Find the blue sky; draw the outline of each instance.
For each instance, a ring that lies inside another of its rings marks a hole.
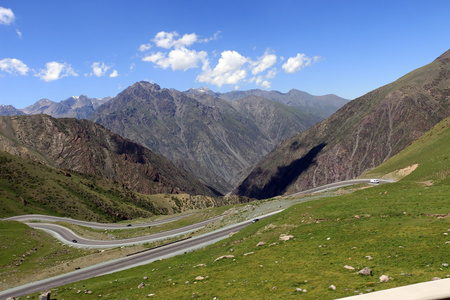
[[[302,1],[246,1],[242,0],[212,1],[99,1],[25,1],[0,1],[0,104],[23,108],[43,98],[58,102],[71,96],[84,94],[90,97],[114,96],[137,81],[146,80],[159,84],[162,88],[174,88],[181,91],[205,86],[215,91],[225,92],[237,89],[245,90],[257,88],[286,92],[293,88],[305,91],[314,95],[334,94],[350,99],[358,97],[432,61],[450,48],[450,0],[369,1],[362,0],[348,1]]]

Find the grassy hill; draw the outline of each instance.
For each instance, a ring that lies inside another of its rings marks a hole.
[[[106,222],[112,222],[172,213],[193,209],[221,206],[230,203],[236,203],[242,199],[222,198],[216,199],[206,196],[191,196],[183,194],[172,195],[164,194],[146,195],[135,192],[115,181],[92,175],[88,175],[73,171],[51,168],[40,163],[16,156],[0,151],[0,218],[24,214],[48,214],[84,220]]]
[[[449,259],[450,235],[450,203],[448,147],[450,139],[450,120],[447,118],[406,149],[366,175],[386,175],[418,163],[417,169],[397,182],[360,190],[347,195],[325,198],[296,205],[274,216],[251,225],[229,238],[205,249],[124,271],[71,284],[58,288],[58,297],[66,299],[78,299],[77,291],[92,290],[91,298],[125,299],[143,299],[152,293],[159,299],[215,298],[224,299],[331,299],[427,281],[435,277],[445,278],[450,276]],[[355,273],[366,267],[372,270],[372,276],[359,275]],[[231,253],[234,258],[215,261],[216,257]],[[293,235],[293,239],[286,241],[278,240],[281,234]],[[390,278],[388,282],[379,282],[380,275],[386,275]],[[142,281],[146,285],[143,289],[136,288]],[[349,270],[343,266],[352,266],[355,270]],[[203,276],[204,280],[197,280],[196,276]],[[261,246],[256,246],[260,242],[266,242]]]

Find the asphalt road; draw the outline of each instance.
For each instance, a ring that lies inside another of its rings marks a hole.
[[[172,244],[134,255],[92,266],[61,275],[0,292],[0,298],[5,299],[12,296],[18,297],[45,290],[70,283],[130,268],[136,266],[149,263],[153,261],[181,254],[216,242],[229,236],[230,232],[236,232],[253,222],[250,220],[241,223]],[[83,239],[64,227],[56,224],[32,223],[26,223],[30,226],[47,231],[61,239],[65,242],[77,239],[78,243],[71,245],[94,247],[115,247],[130,244],[143,243],[156,240],[154,238],[168,238],[169,236],[178,235],[201,228],[212,222],[217,220],[221,217],[218,217],[173,230],[136,238],[112,241],[104,241]],[[305,194],[323,191],[353,184],[366,183],[370,183],[368,178],[360,180],[350,180],[331,184],[294,194]],[[77,222],[78,225],[89,223],[91,225],[97,226],[99,224],[103,226],[108,224],[94,223],[81,221]],[[13,220],[31,220],[20,216],[6,219]],[[260,220],[279,211],[259,217]],[[141,226],[151,226],[156,224],[153,222]],[[380,184],[393,181],[380,180]],[[46,220],[55,220],[54,216]],[[65,223],[69,218],[64,218]],[[56,218],[59,222],[62,218]],[[124,228],[130,228],[127,226],[121,226]],[[70,219],[73,224],[75,220]],[[107,229],[104,226],[99,228]],[[31,219],[35,220],[35,216]]]
[[[130,227],[129,224],[121,224],[101,223],[84,221],[80,220],[76,220],[71,218],[60,217],[45,215],[34,214],[30,215],[23,215],[5,218],[1,220],[11,220],[23,222],[28,221],[58,222],[64,222],[87,227],[98,229],[130,229],[130,228],[154,226],[176,221],[191,215],[191,214],[180,215],[162,220],[155,221],[142,223],[133,224],[132,223]]]
[[[370,179],[354,179],[350,180],[347,180],[329,184],[314,188],[300,192],[289,195],[290,196],[294,196],[313,193],[326,191],[327,190],[334,189],[346,186],[365,183],[376,185],[389,183],[393,183],[395,181],[391,180],[379,179],[378,178],[379,182],[378,184],[370,183]]]
[[[136,266],[150,263],[153,261],[181,254],[211,244],[228,237],[231,232],[236,232],[252,223],[252,221],[247,221],[235,225],[202,235],[148,251],[119,259],[96,265],[47,279],[17,287],[15,288],[0,292],[0,298],[5,299],[9,297],[19,297],[46,290],[56,287],[86,279],[127,269]]]
[[[108,240],[93,240],[84,238],[79,236],[69,229],[61,225],[46,223],[25,223],[30,227],[43,230],[54,236],[65,243],[76,247],[95,248],[108,248],[133,245],[136,244],[140,244],[157,241],[184,234],[200,229],[211,223],[220,219],[222,217],[218,216],[210,219],[193,224],[167,231],[128,239]],[[72,242],[74,240],[78,241],[76,243]]]

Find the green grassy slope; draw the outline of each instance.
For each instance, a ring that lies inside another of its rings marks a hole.
[[[0,151],[0,218],[24,214],[48,214],[84,220],[107,222],[125,220],[156,215],[171,213],[193,208],[214,206],[214,202],[210,197],[200,196],[184,199],[185,195],[145,195],[134,192],[124,187],[121,183],[95,176],[91,176],[71,171],[54,169],[33,161],[5,153]]]
[[[435,183],[439,183],[444,182],[449,185],[450,163],[450,116],[435,126],[409,147],[400,153],[390,159],[378,167],[365,174],[364,177],[375,177],[382,176],[418,163],[417,169],[406,178],[406,180],[425,181],[431,180]]]
[[[205,249],[124,271],[60,287],[57,292],[59,297],[66,299],[79,299],[78,291],[87,289],[93,292],[85,299],[98,299],[99,295],[108,299],[143,299],[151,293],[160,299],[185,299],[189,298],[210,299],[282,299],[331,299],[432,280],[433,276],[443,278],[450,276],[449,260],[450,242],[450,202],[448,149],[450,132],[448,119],[439,124],[411,146],[375,170],[370,174],[384,174],[418,163],[419,167],[415,171],[398,182],[361,190],[348,195],[317,200],[298,204],[274,216],[251,225],[229,238]],[[372,269],[373,276],[359,275],[355,272],[365,267]],[[293,234],[293,239],[286,241],[278,241],[281,234]],[[235,258],[214,261],[217,257],[231,253]],[[391,279],[387,282],[379,282],[380,275],[388,275]],[[143,289],[136,288],[142,281],[146,285]],[[346,270],[345,265],[352,266],[356,270]],[[196,280],[196,276],[204,276],[203,280]],[[336,290],[329,289],[330,285],[336,286]],[[267,244],[257,247],[261,241]]]

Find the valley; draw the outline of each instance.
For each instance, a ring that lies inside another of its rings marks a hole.
[[[2,221],[2,243],[8,254],[1,262],[6,271],[1,295],[27,295],[47,289],[65,299],[75,299],[82,293],[111,299],[157,297],[237,298],[244,294],[252,298],[282,298],[329,299],[375,293],[381,290],[439,279],[448,281],[449,189],[450,108],[449,103],[450,49],[431,63],[338,108],[336,112],[298,109],[292,98],[300,92],[293,90],[285,94],[252,90],[219,95],[206,89],[181,92],[144,81],[136,83],[92,110],[90,119],[57,118],[43,114],[0,116],[0,216],[4,218],[28,214],[52,215],[99,223],[114,223],[114,228],[89,228],[87,223],[69,224],[68,219],[55,219],[56,224],[27,221],[26,226],[12,219]],[[61,268],[57,281],[32,286],[33,271],[45,264],[37,277],[46,278],[50,269]],[[20,284],[29,279],[29,290],[9,289],[22,270],[26,275]],[[94,255],[104,271],[81,258]],[[28,235],[27,243],[8,234],[16,231]],[[73,266],[74,259],[83,267],[73,273],[62,264]],[[142,250],[146,251],[126,258],[113,259]],[[371,270],[367,276],[356,273],[367,268]],[[58,235],[59,241],[46,234]],[[43,257],[39,248],[47,249]]]

